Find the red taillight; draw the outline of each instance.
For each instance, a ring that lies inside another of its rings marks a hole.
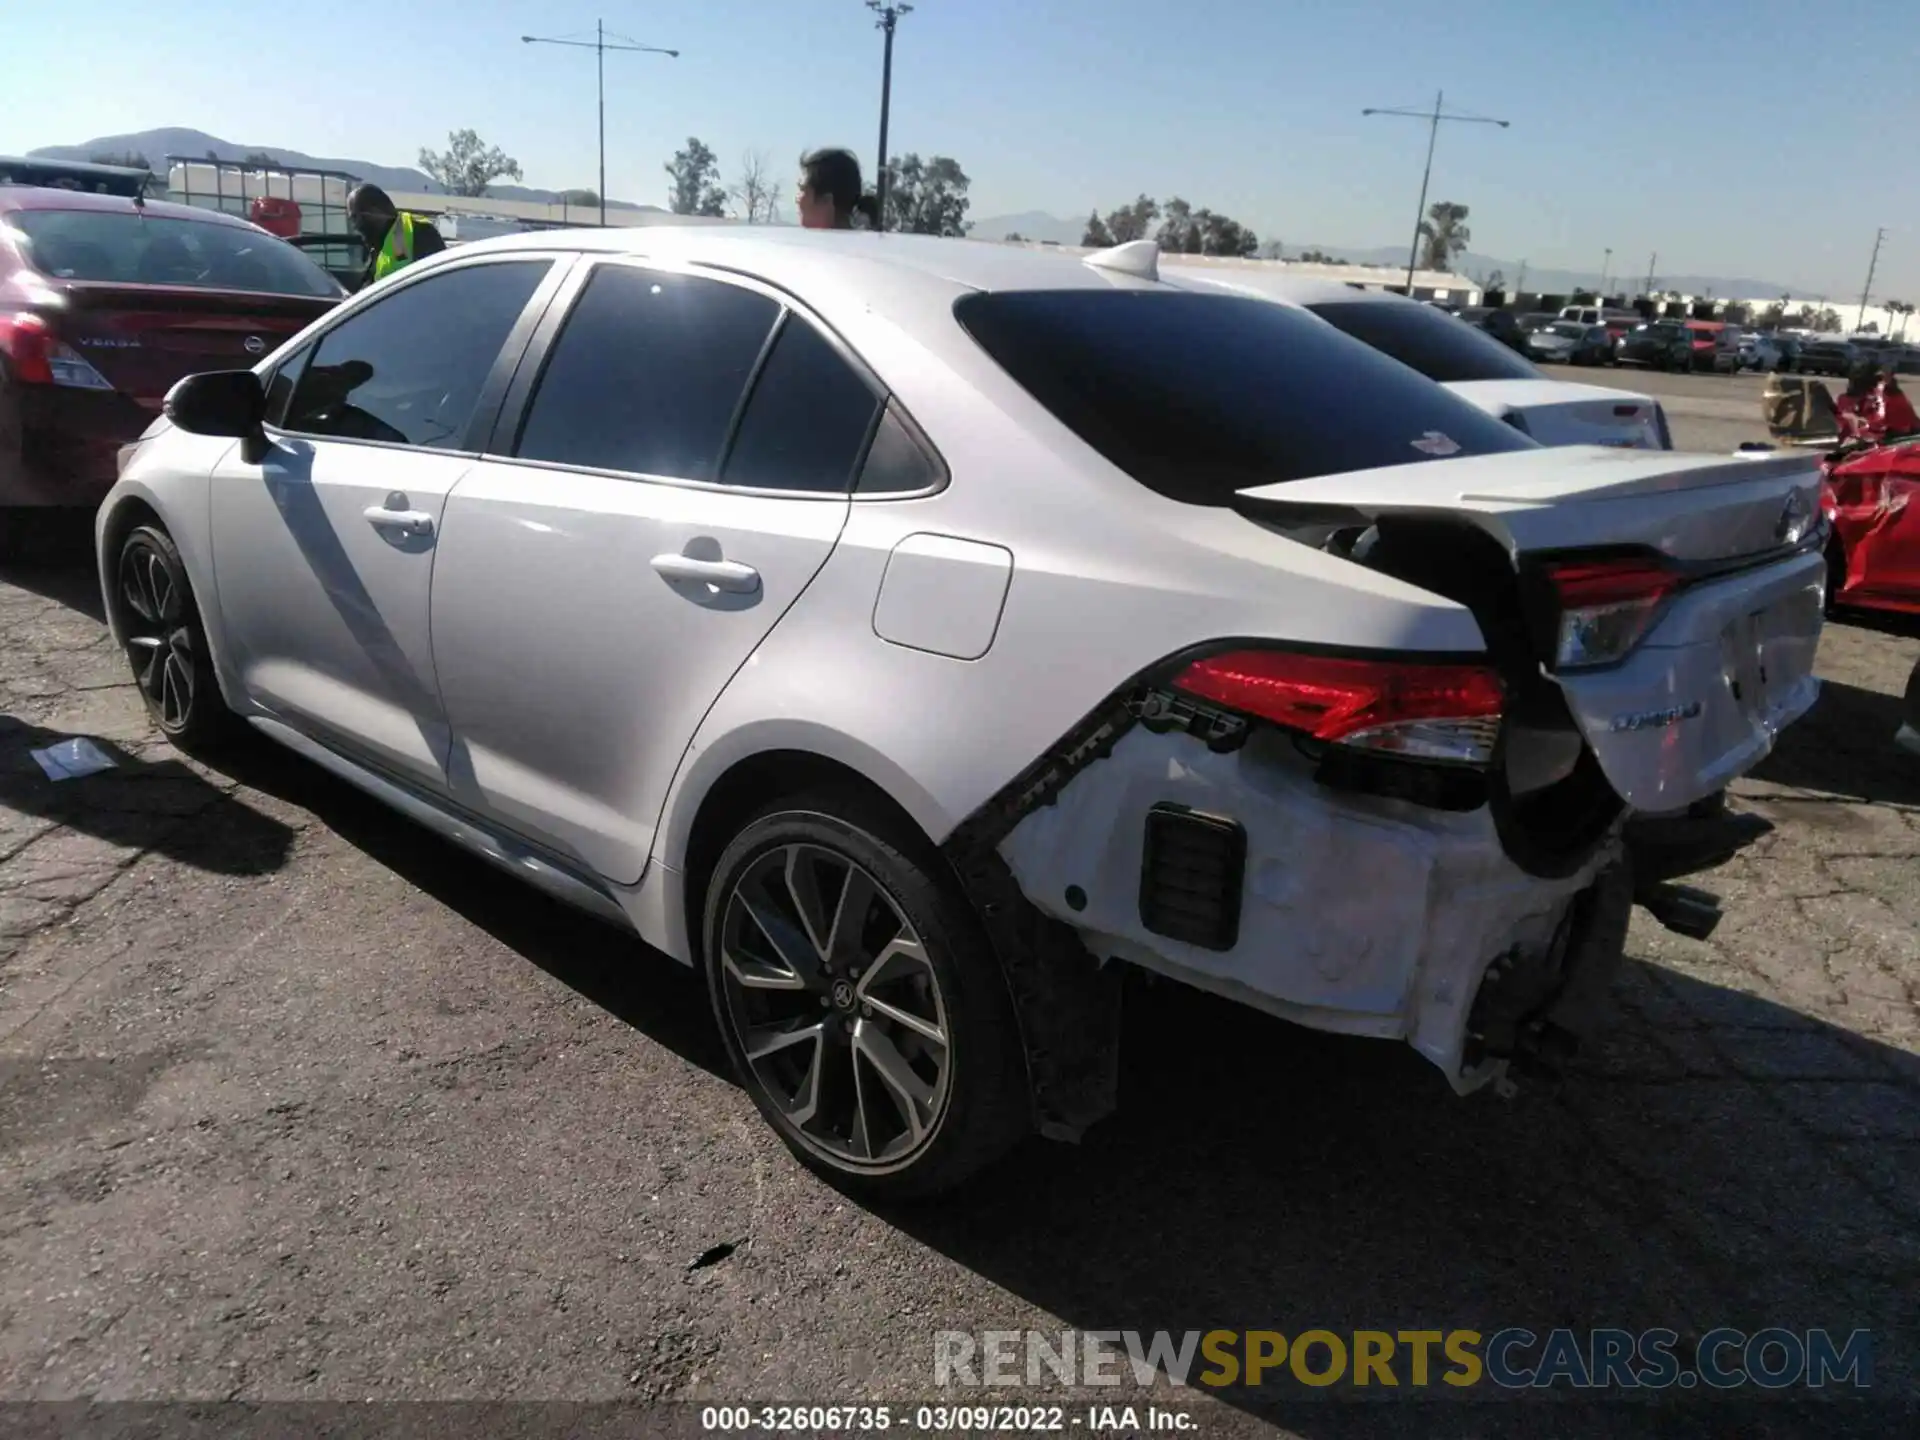
[[[21,312],[0,320],[0,353],[5,353],[15,382],[29,384],[47,384],[78,389],[109,390],[113,387],[82,355],[60,340],[46,320],[30,312]]]
[[[1680,577],[1659,562],[1640,558],[1561,562],[1547,566],[1546,573],[1558,600],[1559,615],[1555,657],[1556,668],[1569,669],[1611,664],[1625,657],[1645,635],[1667,598],[1681,585]]]
[[[50,352],[54,343],[51,329],[41,317],[30,313],[19,313],[8,317],[0,317],[0,352],[6,356],[13,377],[18,383],[37,384],[51,384],[53,380],[50,364]]]
[[[1243,650],[1210,656],[1190,664],[1173,683],[1189,695],[1335,743],[1415,758],[1484,764],[1490,759],[1503,706],[1503,690],[1497,673],[1487,666],[1320,657],[1276,650]]]

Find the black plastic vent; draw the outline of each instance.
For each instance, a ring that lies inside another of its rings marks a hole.
[[[1237,942],[1247,841],[1243,827],[1233,819],[1200,813],[1184,806],[1163,803],[1151,807],[1145,819],[1139,910],[1144,927],[1156,934],[1216,951],[1231,950]]]

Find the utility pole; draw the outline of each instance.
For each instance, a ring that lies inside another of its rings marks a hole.
[[[1600,281],[1598,299],[1604,305],[1608,277],[1610,270],[1612,252],[1610,247],[1606,247]]]
[[[1516,301],[1524,291],[1524,283],[1528,266],[1527,260],[1523,259],[1520,264],[1513,292]]]
[[[1655,276],[1655,268],[1657,264],[1657,252],[1653,252],[1650,256],[1649,264],[1643,294],[1651,299]]]
[[[895,32],[898,20],[913,9],[913,5],[890,0],[866,0],[867,6],[879,17],[875,26],[884,32],[883,77],[876,177],[876,193],[879,212],[878,228],[885,231],[887,224],[888,180],[888,130],[890,114],[891,73]]]
[[[1860,332],[1864,325],[1864,314],[1877,265],[1877,258],[1885,233],[1885,227],[1879,227],[1877,231],[1866,282],[1863,288],[1859,313],[1856,324],[1856,333]]]
[[[1443,121],[1492,124],[1502,128],[1509,128],[1509,121],[1477,116],[1444,113],[1444,92],[1437,92],[1435,105],[1431,111],[1404,109],[1368,108],[1362,110],[1363,117],[1376,115],[1397,116],[1424,119],[1429,122],[1430,134],[1409,260],[1406,287],[1407,298],[1413,298],[1413,284],[1426,208],[1426,203],[1439,124]]]
[[[658,54],[677,59],[681,53],[677,50],[641,45],[624,36],[617,36],[609,40],[602,21],[596,21],[595,39],[590,41],[565,37],[558,38],[522,36],[522,43],[533,44],[538,43],[589,49],[596,51],[599,139],[599,223],[603,228],[606,223],[606,139],[604,85],[604,56],[607,51]]]

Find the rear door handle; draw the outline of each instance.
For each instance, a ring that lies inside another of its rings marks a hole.
[[[651,567],[664,578],[671,580],[702,583],[728,593],[752,594],[760,588],[760,576],[752,567],[733,561],[699,559],[678,553],[666,553],[653,557]]]
[[[363,517],[377,528],[393,528],[415,536],[429,536],[434,532],[434,518],[427,512],[405,509],[393,509],[382,506],[370,506],[363,510]]]

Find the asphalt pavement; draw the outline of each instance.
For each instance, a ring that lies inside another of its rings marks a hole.
[[[107,637],[83,555],[0,580],[0,1400],[979,1400],[933,1386],[933,1336],[944,1330],[1309,1330],[1671,1327],[1685,1345],[1719,1326],[1873,1332],[1873,1402],[1799,1411],[1796,1397],[1666,1392],[1659,1424],[1709,1433],[1912,1433],[1920,1250],[1920,763],[1889,746],[1919,631],[1848,622],[1826,632],[1821,704],[1734,795],[1772,830],[1705,882],[1728,913],[1709,944],[1679,939],[1635,914],[1615,1033],[1558,1084],[1460,1099],[1405,1046],[1320,1037],[1165,984],[1130,994],[1122,1110],[1075,1148],[1036,1141],[981,1186],[941,1208],[881,1214],[851,1202],[795,1165],[728,1078],[699,985],[667,959],[509,883],[296,759],[257,744],[212,767],[178,757],[151,730]],[[1311,1436],[1653,1433],[1644,1404],[1575,1410],[1556,1394],[1311,1391],[1286,1379],[1258,1389],[1158,1391],[1208,1434],[1255,1430]],[[1722,449],[1723,405],[1757,382],[1605,371],[1590,378],[1662,394],[1685,446]],[[48,782],[27,751],[72,734],[96,737],[119,763],[87,779]],[[1144,1404],[1147,1395],[1051,1385],[983,1398]]]

